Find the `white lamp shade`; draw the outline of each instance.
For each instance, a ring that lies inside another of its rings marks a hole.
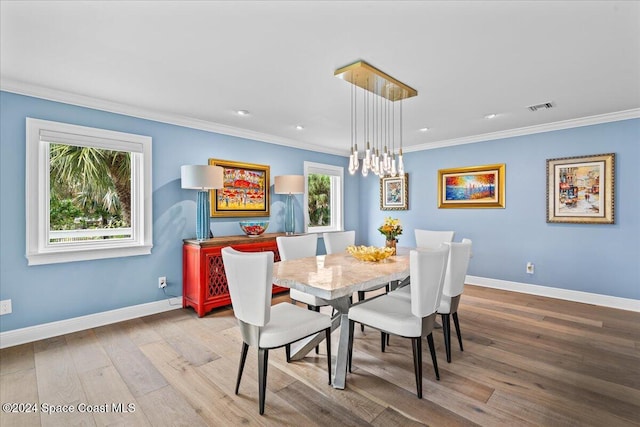
[[[223,187],[224,179],[223,181],[224,172],[223,168],[219,166],[201,165],[183,165],[181,168],[181,186],[185,189],[196,189],[200,190],[209,189],[217,189]]]
[[[274,192],[277,194],[304,194],[304,176],[300,175],[283,175],[281,176],[276,176],[274,184]]]

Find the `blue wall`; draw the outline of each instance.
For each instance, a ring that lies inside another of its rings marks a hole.
[[[172,125],[4,92],[0,92],[0,299],[12,299],[13,313],[0,317],[0,332],[164,299],[163,293],[157,289],[157,276],[167,276],[170,294],[181,295],[181,242],[195,235],[195,191],[180,189],[180,166],[184,164],[204,164],[209,157],[271,165],[271,177],[282,174],[302,174],[304,160],[347,167],[347,158],[296,149]],[[376,230],[386,215],[401,218],[406,230],[400,241],[405,247],[415,244],[412,229],[417,228],[456,229],[456,241],[466,236],[474,240],[474,255],[470,268],[470,275],[569,289],[640,300],[640,240],[638,174],[640,159],[640,119],[605,124],[405,154],[405,162],[410,178],[410,211],[379,211],[379,183],[375,177],[345,176],[345,228],[357,230],[357,243],[381,245],[384,239]],[[25,117],[37,118],[151,136],[153,140],[153,195],[154,247],[151,255],[28,267],[25,256]],[[594,154],[616,152],[616,225],[546,224],[545,219],[545,159]],[[437,169],[506,162],[506,209],[437,210],[436,182]],[[272,194],[270,232],[282,231],[283,196]],[[216,236],[241,234],[236,219],[212,219],[212,230]],[[532,276],[524,273],[527,260],[536,263],[536,273]],[[298,231],[302,224],[301,210],[302,196],[297,197]]]
[[[303,161],[310,161],[347,167],[347,158],[296,149],[172,125],[4,92],[0,92],[0,299],[12,299],[13,313],[0,317],[0,332],[164,299],[164,294],[157,288],[157,277],[166,275],[169,285],[166,292],[176,295],[182,295],[182,239],[195,237],[196,191],[180,189],[180,166],[186,164],[206,164],[208,157],[270,165],[271,171],[271,214],[268,232],[283,231],[284,196],[273,194],[273,177],[282,174],[303,174]],[[27,267],[25,255],[25,117],[36,118],[150,136],[153,140],[153,230],[154,246],[151,255]],[[211,221],[212,232],[217,236],[242,234],[236,218],[216,218]],[[346,199],[345,228],[358,229],[358,201]],[[357,194],[360,180],[347,174],[344,187],[347,194]],[[297,231],[302,231],[302,196],[296,196]]]
[[[473,239],[474,246],[469,275],[640,300],[640,197],[639,184],[640,144],[640,119],[629,120],[529,135],[405,154],[405,168],[409,175],[409,210],[396,212],[362,209],[362,225],[371,243],[382,244],[383,238],[376,230],[387,215],[399,218],[407,231],[400,238],[399,245],[410,246],[415,244],[413,229],[455,230],[456,242],[465,237]],[[598,154],[612,152],[616,154],[615,175],[615,225],[546,224],[546,159]],[[506,209],[437,209],[437,171],[441,169],[497,163],[506,163]],[[361,207],[377,205],[379,199],[379,185],[377,179],[369,179],[362,186]],[[527,275],[524,268],[529,260],[535,264],[535,275]]]

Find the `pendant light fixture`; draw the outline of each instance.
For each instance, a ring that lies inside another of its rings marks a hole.
[[[417,96],[417,91],[367,63],[363,61],[359,61],[335,71],[334,75],[352,84],[351,91],[351,132],[349,165],[348,169],[350,174],[355,174],[362,164],[361,174],[364,178],[371,172],[379,177],[404,175],[402,101],[407,98]],[[358,110],[358,88],[362,89],[361,113]],[[359,159],[358,142],[363,149],[363,158]],[[396,115],[399,119],[396,127]],[[400,108],[395,108],[398,103]]]

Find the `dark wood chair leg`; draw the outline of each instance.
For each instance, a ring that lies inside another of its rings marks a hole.
[[[313,311],[318,312],[320,312],[320,307],[318,306],[313,306]],[[318,354],[319,354],[319,345],[315,347],[315,353]]]
[[[249,345],[248,344],[243,342],[243,344],[241,352],[241,356],[239,364],[236,384],[235,391],[236,396],[239,392],[239,388],[243,371],[246,359],[248,349]]]
[[[327,355],[328,375],[328,383],[330,386],[332,382],[331,367],[332,362],[331,353],[331,328],[327,328],[326,330],[325,328],[325,334]]]
[[[446,357],[448,363],[452,362],[451,361],[451,341],[450,320],[450,314],[441,314],[442,321],[443,333],[445,345]]]
[[[431,355],[435,373],[437,380],[440,380],[439,372],[437,362],[437,355],[436,357],[435,347],[432,334],[430,333],[427,337],[427,339]]]
[[[290,363],[291,361],[291,357],[290,344],[287,344],[285,347],[286,359],[287,363]]]
[[[268,361],[268,349],[259,348],[258,352],[259,364],[259,411],[260,415],[264,414],[265,401],[266,387],[267,371]]]
[[[350,374],[352,371],[352,365],[353,345],[354,325],[354,321],[350,320],[349,323],[349,330],[348,351],[348,370]]]
[[[363,301],[365,298],[365,292],[363,291],[358,291],[358,301]],[[360,328],[363,333],[364,331],[364,325],[362,324],[360,324]]]
[[[412,342],[415,378],[416,381],[417,397],[422,400],[422,353],[421,336],[416,338],[411,338]]]
[[[456,312],[452,314],[453,319],[456,330],[458,340],[461,352],[462,351],[464,351],[463,348],[462,340],[461,335],[459,323],[457,312]]]
[[[381,352],[385,353],[385,348],[387,341],[387,334],[381,331]]]

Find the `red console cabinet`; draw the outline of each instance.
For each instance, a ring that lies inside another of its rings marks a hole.
[[[276,262],[280,260],[275,238],[285,233],[272,233],[250,238],[244,235],[238,236],[232,236],[218,237],[200,241],[193,239],[185,239],[183,246],[183,308],[193,307],[200,318],[214,308],[231,304],[221,252],[222,247],[230,246],[237,250],[249,252],[272,251]],[[273,285],[273,293],[285,292],[289,289]]]

